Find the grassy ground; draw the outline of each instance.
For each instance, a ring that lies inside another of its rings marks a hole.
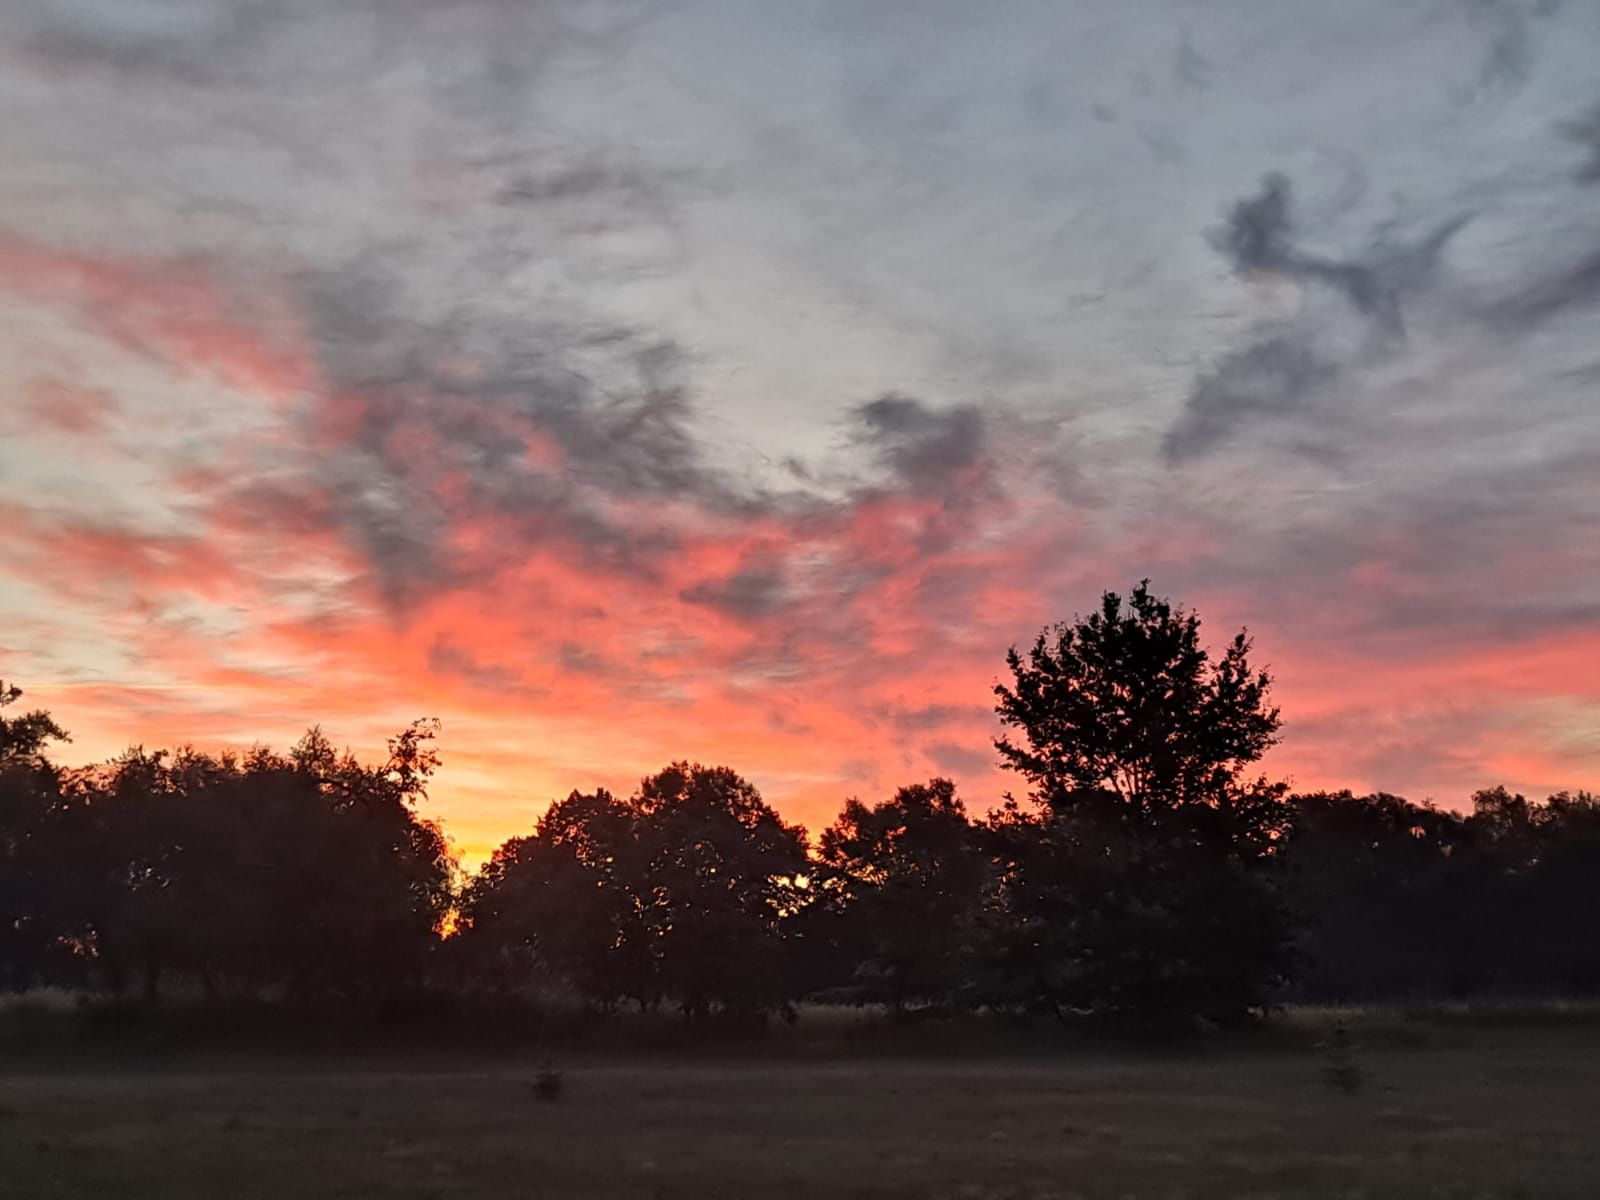
[[[919,1197],[1044,1199],[1048,1197],[1593,1197],[1600,1188],[1600,1143],[1590,1124],[1600,1098],[1600,1035],[1588,1027],[1457,1031],[1400,1039],[1356,1035],[1365,1085],[1350,1095],[1323,1082],[1324,1059],[1304,1042],[1167,1054],[1052,1049],[1047,1058],[1018,1061],[983,1055],[836,1060],[750,1056],[709,1063],[676,1056],[565,1062],[563,1094],[552,1103],[534,1095],[535,1061],[486,1059],[366,1060],[335,1066],[261,1059],[0,1064],[0,1197],[186,1198],[671,1197]]]

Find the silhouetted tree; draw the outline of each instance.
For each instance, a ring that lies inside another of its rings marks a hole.
[[[1474,970],[1471,867],[1464,863],[1465,831],[1461,816],[1383,793],[1361,796],[1342,791],[1294,797],[1295,820],[1279,864],[1301,926],[1299,995],[1309,998],[1345,1002],[1462,994],[1470,989]]]
[[[420,985],[440,927],[452,903],[452,859],[440,826],[417,815],[416,806],[426,795],[426,784],[438,762],[430,744],[437,726],[426,722],[414,724],[389,742],[389,758],[380,766],[368,767],[350,755],[336,756],[316,729],[294,749],[287,791],[317,839],[301,850],[301,870],[317,878],[279,876],[279,882],[303,885],[302,916],[296,931],[300,960],[295,978],[297,986],[309,981],[350,995],[381,996]]]
[[[1558,793],[1540,804],[1499,787],[1477,792],[1467,816],[1385,795],[1321,794],[1297,797],[1295,829],[1281,858],[1293,903],[1302,918],[1304,971],[1297,993],[1307,998],[1341,1001],[1595,994],[1600,988],[1600,947],[1593,935],[1600,909],[1592,881],[1600,874],[1600,806],[1588,793]]]
[[[244,759],[133,750],[104,767],[72,778],[61,818],[62,835],[75,845],[73,921],[107,981],[117,991],[135,980],[152,1000],[164,975],[176,973],[198,980],[209,993],[229,985],[251,991],[276,986],[299,998],[328,993],[377,1002],[419,985],[452,899],[450,851],[439,828],[414,812],[434,763],[426,726],[415,726],[390,741],[390,759],[375,768],[336,752],[317,729],[307,734],[287,758],[257,749]]]
[[[0,711],[0,770],[18,766],[46,766],[44,752],[51,742],[70,740],[66,732],[43,709],[7,717]],[[0,710],[6,709],[17,701],[23,694],[19,687],[0,679]]]
[[[887,1001],[897,1012],[910,1003],[947,1003],[966,990],[969,945],[974,919],[982,902],[988,867],[952,781],[940,778],[900,789],[892,799],[872,808],[851,798],[837,820],[820,836],[818,862],[844,882],[846,919],[855,926],[862,955],[857,971],[862,996]]]
[[[417,812],[437,762],[430,722],[400,732],[381,765],[364,764],[314,728],[286,754],[132,750],[104,764],[64,771],[48,755],[65,734],[46,712],[9,713],[20,691],[0,684],[0,988],[51,983],[157,995],[180,979],[217,998],[279,996],[374,1011],[428,984],[462,987],[466,968],[510,991],[554,981],[599,1010],[672,1001],[691,1017],[761,1018],[805,994],[880,1000],[912,1014],[955,1003],[1098,1013],[1141,1024],[1235,1020],[1270,1003],[1297,959],[1296,998],[1339,1001],[1600,994],[1600,803],[1591,793],[1556,793],[1541,803],[1499,787],[1478,791],[1464,815],[1380,793],[1297,795],[1247,771],[1274,739],[1279,719],[1242,633],[1214,660],[1200,645],[1198,619],[1139,589],[1009,655],[1011,683],[996,688],[1003,757],[1030,789],[974,827],[948,779],[904,788],[876,807],[851,799],[808,859],[804,831],[786,824],[735,771],[680,762],[645,780],[629,799],[575,792],[551,807],[529,836],[508,841],[457,899],[450,850],[439,827]]]
[[[808,871],[804,830],[784,823],[753,785],[728,768],[678,762],[642,782],[634,803],[640,815],[640,845],[648,894],[641,910],[652,938],[663,987],[691,1018],[717,1011],[734,1016],[751,1016],[787,1008],[783,953],[784,918],[799,904],[799,882]]]
[[[1200,643],[1198,618],[1156,597],[1141,582],[1128,599],[1106,592],[1098,613],[1043,632],[1025,656],[1013,648],[1007,659],[1014,683],[995,687],[998,716],[1021,737],[995,742],[1005,764],[1029,781],[1031,809],[1012,801],[989,824],[1002,872],[991,919],[999,925],[994,945],[1004,995],[1055,1007],[1094,1011],[1146,1024],[1201,1018],[1226,1022],[1263,1009],[1286,978],[1290,952],[1287,919],[1267,865],[1291,818],[1284,785],[1243,775],[1274,741],[1280,718],[1268,702],[1269,676],[1249,666],[1250,641],[1242,631],[1214,661]]]
[[[51,742],[67,740],[67,734],[42,709],[8,717],[3,712],[21,698],[21,689],[0,680],[0,989],[20,989],[46,971],[53,947],[64,932],[58,914],[65,894],[72,888],[57,846],[50,841],[60,800],[60,774],[44,753]]]
[[[591,794],[574,792],[543,814],[532,836],[513,839],[501,846],[466,889],[463,904],[463,937],[479,970],[486,971],[503,987],[541,978],[567,982],[594,1006],[609,1010],[619,999],[632,999],[645,1008],[660,994],[651,932],[643,916],[650,894],[639,846],[638,812],[603,789]]]
[[[1520,990],[1532,994],[1589,995],[1600,993],[1600,888],[1600,796],[1584,791],[1555,793],[1533,813],[1536,857],[1529,872],[1536,882],[1537,907],[1526,913],[1519,934],[1526,960],[1529,985]]]
[[[1600,844],[1594,797],[1559,793],[1541,805],[1499,786],[1474,793],[1471,813],[1463,820],[1463,845],[1453,858],[1455,873],[1464,880],[1462,910],[1473,931],[1465,974],[1471,991],[1500,995],[1560,992],[1591,992],[1600,986],[1600,949],[1595,946],[1593,919],[1600,909],[1592,895],[1592,882],[1600,868]]]
[[[548,810],[531,837],[512,840],[500,848],[465,892],[463,917],[472,960],[504,983],[560,978],[601,1009],[628,998],[647,1008],[668,995],[691,1017],[722,1014],[749,1017],[783,1008],[789,997],[784,941],[787,921],[804,904],[807,863],[803,830],[784,824],[751,784],[727,768],[677,763],[644,780],[631,800],[621,802],[606,792],[574,793]]]

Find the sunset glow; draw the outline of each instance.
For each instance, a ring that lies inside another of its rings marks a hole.
[[[311,722],[365,754],[415,717],[440,717],[444,763],[430,805],[472,864],[574,787],[619,790],[676,758],[732,765],[815,833],[845,800],[948,774],[977,812],[1001,797],[991,693],[1007,647],[1139,580],[1199,611],[1214,644],[1247,625],[1286,721],[1268,765],[1301,788],[1381,789],[1452,805],[1496,782],[1534,795],[1600,781],[1600,204],[1595,7],[1574,3],[1528,19],[1511,66],[1500,25],[1377,0],[1292,13],[1219,3],[1194,27],[1099,22],[1116,4],[1063,5],[979,27],[938,3],[915,38],[851,4],[814,23],[790,6],[268,5],[260,22],[218,18],[216,6],[25,5],[0,47],[8,146],[0,168],[0,671],[73,733],[61,760],[87,763],[137,744],[288,745]],[[1354,39],[1371,77],[1319,70],[1319,39]],[[1440,71],[1440,38],[1457,47],[1458,71]]]

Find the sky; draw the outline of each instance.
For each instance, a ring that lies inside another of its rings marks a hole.
[[[439,717],[444,765],[428,805],[471,863],[573,788],[619,790],[679,758],[733,765],[788,817],[820,831],[843,802],[942,773],[982,812],[1009,786],[995,765],[992,696],[1007,648],[1141,580],[1198,611],[1213,644],[1248,626],[1286,722],[1266,767],[1301,787],[1379,788],[1452,806],[1496,782],[1535,794],[1600,782],[1600,5],[1588,0],[1089,0],[1004,4],[593,0],[0,0],[0,670],[73,732],[64,760],[92,762],[129,746],[290,744],[311,722],[366,755],[415,717]]]

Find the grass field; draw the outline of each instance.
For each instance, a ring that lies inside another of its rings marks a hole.
[[[135,1199],[521,1197],[926,1197],[1042,1199],[1056,1197],[1593,1197],[1600,1194],[1600,1141],[1591,1124],[1600,1102],[1600,1036],[1585,1028],[1492,1029],[1417,1039],[1422,1045],[1357,1045],[1365,1085],[1350,1095],[1323,1082],[1321,1056],[1304,1043],[1165,1054],[1082,1049],[1022,1061],[981,1054],[836,1060],[750,1055],[713,1062],[670,1056],[566,1062],[561,1097],[542,1101],[533,1090],[534,1060],[366,1058],[336,1066],[304,1060],[18,1061],[0,1068],[0,1196]]]

